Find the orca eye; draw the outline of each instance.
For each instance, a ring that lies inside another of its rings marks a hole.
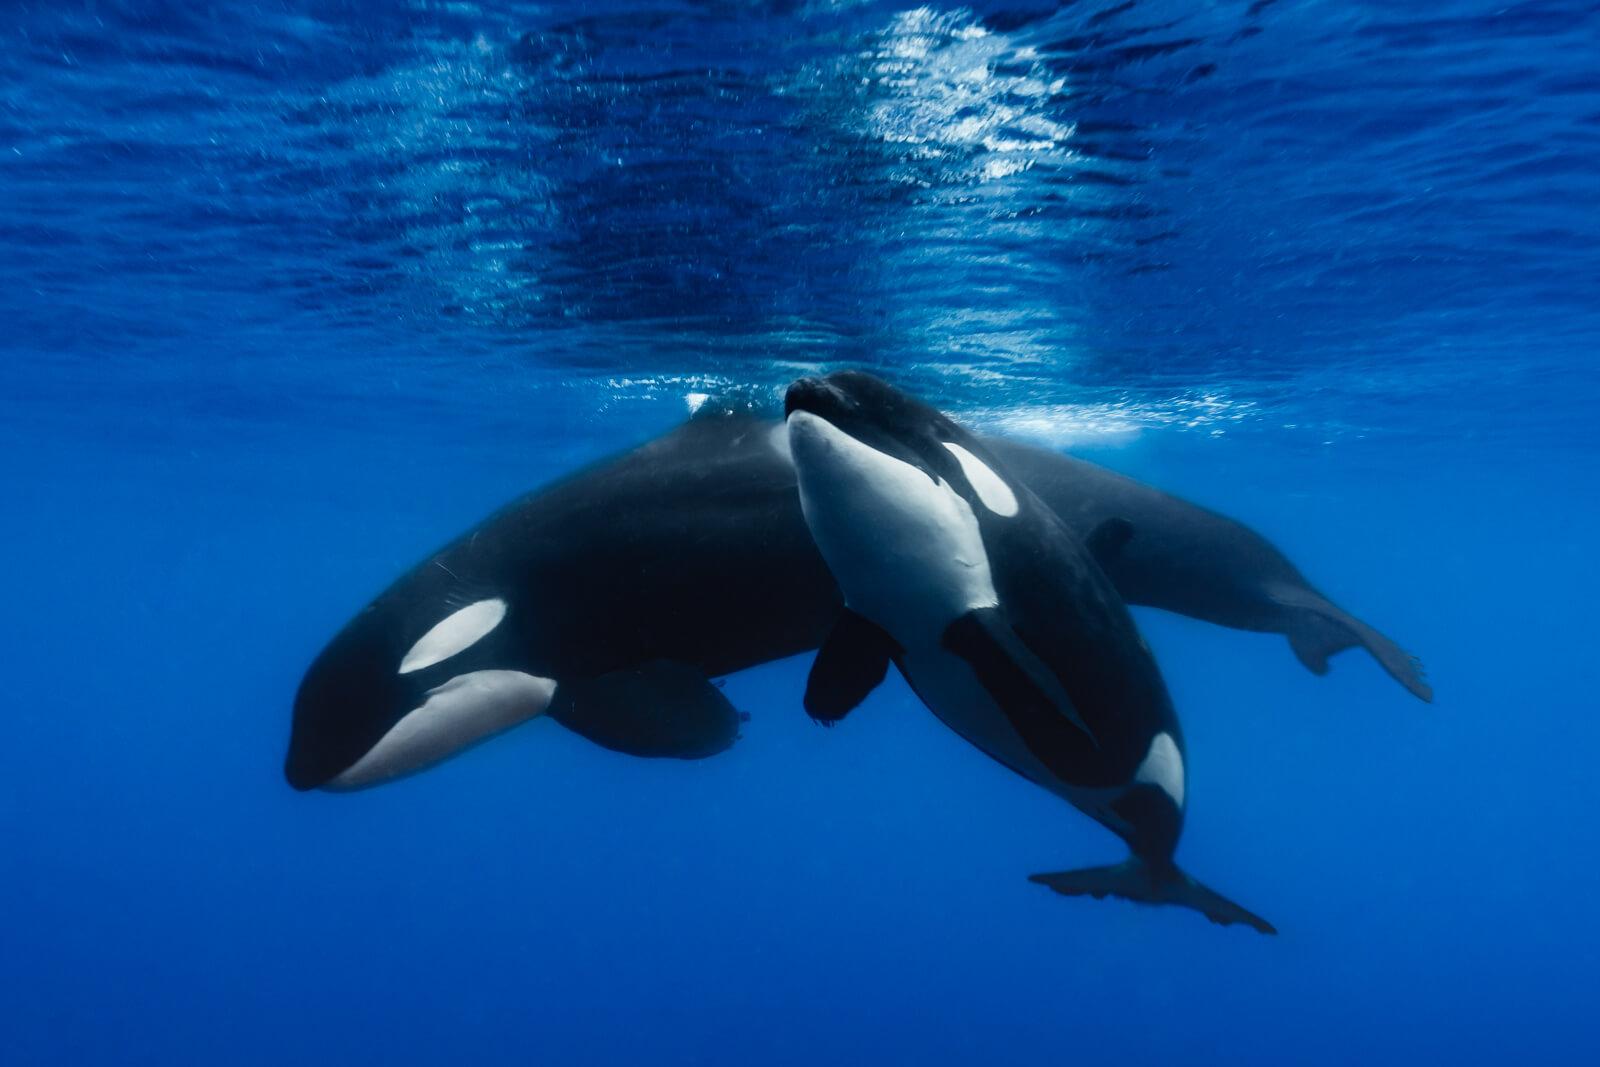
[[[473,603],[450,614],[423,634],[405,655],[397,673],[406,674],[432,666],[457,654],[474,644],[496,628],[505,617],[507,610],[507,603],[499,598],[490,598]]]

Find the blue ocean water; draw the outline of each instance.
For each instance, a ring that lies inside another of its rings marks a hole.
[[[490,4],[486,3],[11,3],[0,27],[0,488],[4,494],[6,736],[0,757],[0,1062],[33,1063],[1406,1063],[1594,1060],[1600,834],[1588,811],[1594,776],[1600,371],[1600,14],[1588,3],[1175,2]],[[1180,857],[1190,870],[1276,922],[1279,938],[1211,926],[1192,912],[1054,897],[1024,876],[1119,857],[1116,839],[945,731],[896,678],[837,730],[817,730],[798,707],[808,656],[731,676],[725,692],[752,716],[735,748],[703,763],[625,759],[537,721],[424,774],[365,793],[295,794],[280,774],[293,695],[305,666],[337,628],[405,568],[513,496],[675,425],[701,394],[774,392],[798,374],[848,365],[888,374],[971,423],[1091,458],[1251,523],[1328,593],[1423,657],[1437,697],[1419,704],[1356,650],[1315,678],[1281,639],[1138,609],[1188,732],[1191,801]]]

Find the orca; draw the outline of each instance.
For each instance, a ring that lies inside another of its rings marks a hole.
[[[817,654],[806,688],[805,709],[821,723],[838,722],[883,679],[892,661],[933,714],[980,750],[1093,817],[1126,841],[1131,856],[1119,865],[1031,876],[1059,892],[1188,906],[1219,924],[1243,923],[1263,933],[1276,933],[1270,923],[1194,880],[1174,862],[1188,794],[1182,732],[1159,670],[1122,600],[1095,558],[1114,556],[1140,535],[1127,519],[1112,519],[1084,540],[1005,466],[985,443],[940,413],[868,374],[848,371],[793,383],[786,396],[786,418],[804,518],[844,596],[843,614]]]
[[[1397,682],[1420,700],[1431,702],[1433,695],[1419,660],[1383,634],[1326,598],[1270,541],[1242,523],[1095,464],[998,438],[984,439],[1013,474],[1050,505],[1073,530],[1084,536],[1114,517],[1128,519],[1141,533],[1104,562],[1105,571],[1127,603],[1159,608],[1236,629],[1285,634],[1298,661],[1318,676],[1327,674],[1331,655],[1359,645]]]
[[[297,692],[284,774],[296,789],[367,787],[411,773],[523,721],[546,716],[611,749],[638,755],[699,758],[731,745],[739,730],[735,712],[707,680],[818,647],[838,613],[841,597],[805,526],[783,422],[762,412],[712,404],[672,432],[518,499],[407,571],[348,622],[313,661]],[[1403,680],[1421,678],[1398,647],[1322,598],[1274,547],[1244,526],[1095,465],[1030,446],[990,438],[985,442],[1081,536],[1119,514],[1137,524],[1141,534],[1105,565],[1128,602],[1172,610],[1232,626],[1287,632],[1300,648],[1316,637],[1322,654],[1359,639]]]
[[[726,749],[738,736],[740,716],[710,679],[815,647],[837,605],[837,593],[799,515],[789,457],[773,444],[782,427],[767,419],[696,420],[625,455],[514,502],[404,574],[346,625],[311,663],[296,695],[285,777],[298,790],[367,788],[422,769],[505,729],[543,715],[609,749],[637,756],[704,758]]]

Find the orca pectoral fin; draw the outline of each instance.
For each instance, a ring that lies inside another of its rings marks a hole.
[[[1347,629],[1322,616],[1307,612],[1299,615],[1291,625],[1286,635],[1295,656],[1307,670],[1319,677],[1329,672],[1329,656],[1359,643],[1356,637]]]
[[[564,726],[603,747],[626,754],[645,757],[704,758],[725,750],[738,738],[741,716],[717,686],[713,685],[700,670],[682,663],[662,660],[586,679],[560,682],[549,715]]]
[[[1079,734],[1098,752],[1099,744],[1054,673],[1022,641],[998,607],[971,610],[947,627],[940,644],[948,651],[966,661],[1027,746],[1049,768],[1072,759],[1066,748],[1076,747],[1064,730]]]
[[[1087,895],[1100,899],[1109,895],[1146,904],[1175,904],[1196,910],[1218,925],[1245,924],[1263,934],[1272,935],[1278,933],[1271,923],[1212,890],[1175,868],[1163,877],[1155,877],[1148,866],[1136,857],[1122,863],[1109,866],[1030,875],[1028,879],[1066,896]]]
[[[1314,592],[1298,588],[1286,587],[1271,591],[1272,599],[1293,613],[1285,632],[1295,656],[1311,672],[1320,676],[1329,672],[1329,656],[1358,645],[1364,647],[1387,673],[1412,694],[1425,702],[1432,702],[1433,692],[1425,677],[1421,661],[1386,636]]]
[[[838,620],[818,652],[808,678],[804,698],[804,708],[813,719],[824,726],[831,726],[843,718],[884,680],[890,662],[901,650],[897,642],[882,628],[847,608]]]
[[[1103,521],[1090,532],[1085,540],[1086,546],[1101,568],[1108,568],[1120,555],[1134,535],[1134,527],[1126,518],[1114,517]]]

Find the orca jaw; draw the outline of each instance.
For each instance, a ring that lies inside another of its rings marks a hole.
[[[903,393],[887,383],[863,372],[841,371],[822,378],[800,378],[791,384],[785,394],[785,419],[790,422],[796,413],[811,415],[870,448],[917,468],[935,483],[957,469],[955,460],[943,442],[963,435],[942,413]]]
[[[504,601],[491,596],[457,608],[450,604],[402,612],[375,605],[362,613],[329,643],[308,669],[296,697],[290,741],[284,767],[285,779],[296,790],[368,788],[434,765],[492,735],[545,712],[553,696],[556,682],[527,669],[526,636],[510,619]]]
[[[381,665],[388,659],[366,633],[353,626],[340,633],[314,661],[304,677],[295,700],[289,744],[284,767],[285,778],[295,790],[306,791],[322,787],[355,764],[391,730],[422,693],[412,679],[397,674],[392,663],[385,671]]]
[[[419,705],[404,715],[356,762],[321,786],[330,791],[354,791],[378,785],[427,769],[491,737],[542,714],[550,705],[556,689],[555,681],[518,671],[489,669],[457,675],[427,692]]]
[[[296,706],[295,724],[285,765],[286,781],[297,790],[353,791],[380,785],[434,766],[495,735],[543,714],[550,706],[557,687],[554,680],[518,670],[488,668],[450,673],[398,705],[400,711],[387,714],[375,725],[371,714],[364,717],[368,727],[357,736],[348,727],[364,718],[346,705],[306,698],[306,688]]]

